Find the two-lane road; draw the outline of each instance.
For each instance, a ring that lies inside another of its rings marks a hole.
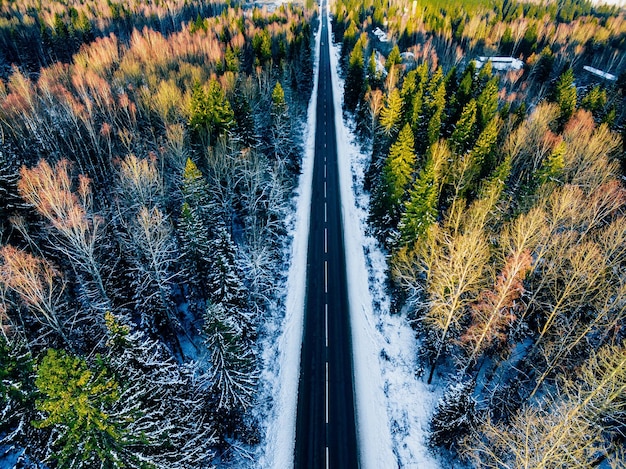
[[[315,151],[308,256],[307,287],[296,428],[295,469],[355,469],[359,468],[355,421],[352,354],[345,259],[338,174],[334,107],[333,102],[328,36],[328,19],[323,6],[316,118]]]

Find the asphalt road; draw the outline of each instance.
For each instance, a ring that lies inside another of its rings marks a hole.
[[[352,355],[347,286],[337,162],[337,153],[329,49],[327,38],[328,19],[323,14],[316,117],[315,153],[308,251],[307,289],[296,427],[295,469],[355,469],[359,467],[356,438]]]

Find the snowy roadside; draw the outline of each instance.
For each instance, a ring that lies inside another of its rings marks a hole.
[[[353,345],[358,438],[362,469],[408,468],[435,469],[443,466],[429,452],[425,442],[430,416],[441,394],[440,390],[427,384],[417,376],[417,343],[413,331],[403,316],[390,314],[390,302],[385,287],[387,264],[386,257],[374,238],[366,235],[369,195],[363,192],[363,182],[368,156],[360,151],[352,132],[342,118],[341,105],[344,84],[337,74],[340,52],[339,46],[331,42],[331,64],[338,150],[340,184],[346,256]]]
[[[306,127],[304,131],[304,153],[302,161],[302,169],[296,193],[296,210],[292,220],[286,224],[290,227],[291,249],[289,257],[291,262],[289,266],[285,304],[285,316],[282,322],[282,330],[272,346],[266,347],[263,361],[266,365],[262,379],[267,383],[273,404],[266,421],[265,446],[260,458],[258,467],[272,469],[293,467],[300,361],[303,327],[307,264],[307,254],[310,216],[314,155],[314,144],[316,121],[316,106],[321,28],[319,26],[315,41],[315,62],[313,68],[314,83],[308,107]]]

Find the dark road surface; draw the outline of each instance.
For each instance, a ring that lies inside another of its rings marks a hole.
[[[353,370],[346,273],[339,189],[336,140],[327,27],[327,17],[323,13],[316,117],[315,154],[308,254],[307,288],[296,428],[295,469],[355,469],[359,467],[357,452],[353,384]]]

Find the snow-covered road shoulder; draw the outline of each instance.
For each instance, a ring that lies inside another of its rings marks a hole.
[[[425,443],[429,419],[439,395],[417,377],[415,371],[418,366],[414,332],[403,317],[389,315],[389,300],[384,287],[387,267],[385,255],[372,237],[366,236],[368,195],[362,192],[363,178],[368,159],[354,142],[354,136],[342,118],[343,81],[338,76],[340,49],[328,37],[331,47],[331,62],[342,210],[354,357],[355,393],[358,441],[362,469],[390,469],[398,467],[407,468],[434,469],[442,466],[430,455]]]

